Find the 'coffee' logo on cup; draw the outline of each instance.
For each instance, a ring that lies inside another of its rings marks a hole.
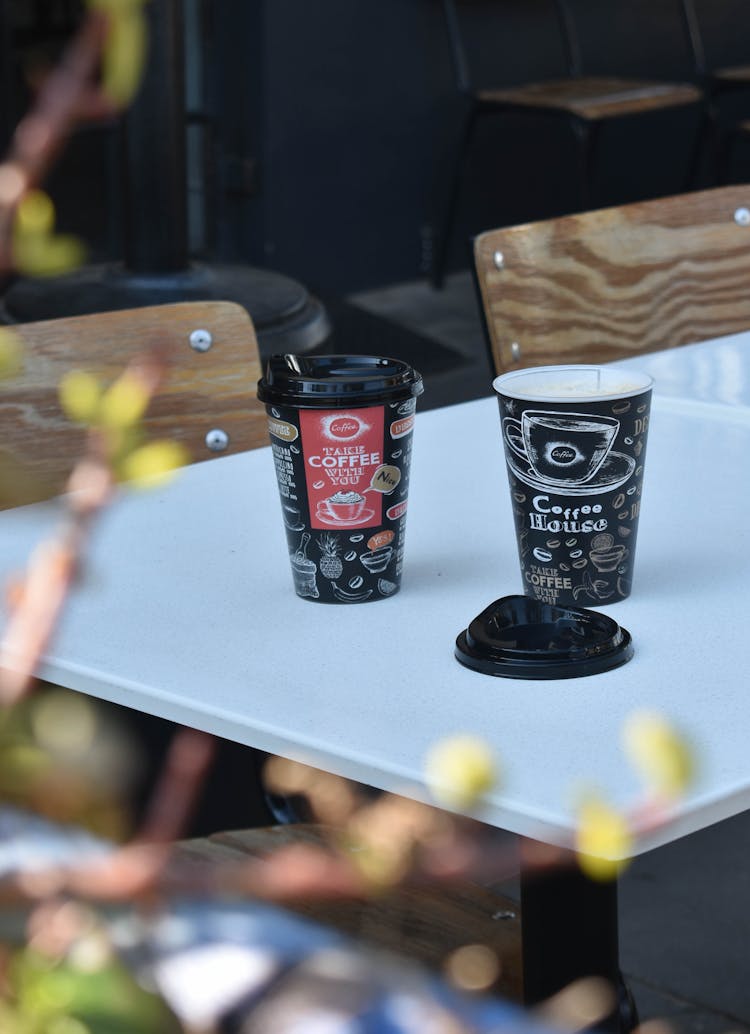
[[[327,429],[330,436],[337,440],[349,440],[359,435],[363,429],[361,421],[355,417],[347,414],[342,416],[329,419]]]
[[[568,464],[575,461],[578,456],[577,451],[569,446],[565,445],[558,445],[553,447],[550,453],[550,458],[555,462],[561,464]]]

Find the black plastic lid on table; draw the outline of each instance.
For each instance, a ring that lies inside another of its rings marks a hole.
[[[455,657],[461,664],[485,674],[518,679],[561,679],[601,673],[626,663],[633,655],[632,636],[612,619],[598,612],[584,608],[566,607],[543,603],[524,596],[511,596],[493,601],[456,639]]]
[[[267,363],[265,375],[258,383],[258,399],[264,403],[315,408],[322,407],[329,408],[371,405],[420,395],[424,389],[421,375],[406,363],[392,358],[354,355],[329,355],[307,356],[285,354],[271,356]]]

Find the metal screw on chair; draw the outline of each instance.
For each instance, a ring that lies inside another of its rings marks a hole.
[[[521,346],[517,341],[513,341],[510,346],[510,350],[513,361],[518,362],[521,357]]]
[[[494,252],[493,257],[493,263],[495,267],[499,270],[504,268],[504,256],[502,252],[498,250]]]
[[[219,452],[223,451],[228,447],[229,441],[229,435],[221,429],[216,428],[209,431],[205,437],[205,443],[209,450],[213,452]]]
[[[189,339],[191,347],[198,352],[204,352],[210,349],[213,343],[211,333],[204,329],[198,329],[191,332]]]
[[[736,209],[734,216],[734,221],[740,226],[746,226],[750,225],[750,209],[743,207]]]

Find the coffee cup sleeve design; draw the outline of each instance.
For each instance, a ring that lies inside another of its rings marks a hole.
[[[544,603],[567,605],[614,602],[630,594],[640,505],[650,397],[650,385],[627,399],[576,399],[566,405],[565,400],[508,398],[498,386],[501,426],[524,593]]]
[[[348,355],[298,356],[279,354],[270,356],[258,388],[258,398],[266,404],[271,446],[296,594],[322,603],[351,604],[389,597],[399,590],[403,567],[407,497],[417,396],[424,390],[420,374],[403,361],[376,356]]]

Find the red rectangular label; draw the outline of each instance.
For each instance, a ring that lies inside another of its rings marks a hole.
[[[373,475],[383,463],[384,411],[382,406],[348,410],[300,410],[301,433],[311,524],[316,529],[367,527],[380,525],[382,518],[382,494],[370,488]]]

